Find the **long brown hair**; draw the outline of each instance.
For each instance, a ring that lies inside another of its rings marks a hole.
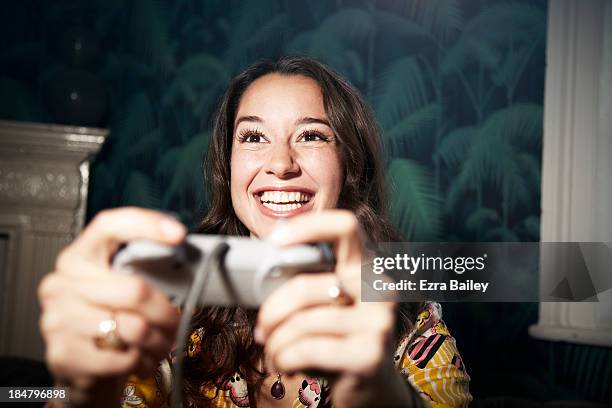
[[[203,233],[235,235],[248,235],[249,231],[236,215],[232,204],[230,190],[230,166],[234,121],[240,100],[246,89],[258,78],[273,73],[290,76],[297,75],[311,78],[318,83],[322,91],[324,107],[331,127],[337,137],[339,149],[344,162],[344,179],[337,207],[352,210],[371,240],[377,242],[401,240],[388,220],[380,135],[374,116],[357,91],[348,81],[325,65],[309,57],[283,57],[276,61],[265,60],[257,62],[238,75],[231,81],[216,113],[212,138],[205,166],[205,175],[210,199],[208,211],[199,226],[198,232]],[[196,359],[185,361],[185,395],[195,402],[206,403],[199,390],[202,383],[220,384],[238,371],[246,379],[250,390],[258,390],[265,374],[258,369],[263,350],[253,341],[252,333],[256,312],[238,307],[207,307],[194,316],[193,329],[204,327],[200,356]],[[405,305],[400,312],[405,315],[398,320],[402,331],[408,329],[416,311],[412,305]]]

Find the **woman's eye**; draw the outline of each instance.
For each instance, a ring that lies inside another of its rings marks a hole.
[[[244,141],[252,143],[259,143],[261,140],[261,136],[259,135],[255,135],[249,135],[245,137]]]
[[[320,133],[316,132],[307,132],[302,135],[301,139],[306,142],[325,141],[329,140],[326,136]]]
[[[261,133],[255,132],[249,132],[242,134],[240,138],[240,142],[247,143],[260,143],[265,142],[265,138]]]

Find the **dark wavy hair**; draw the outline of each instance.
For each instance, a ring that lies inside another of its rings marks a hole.
[[[230,191],[230,164],[235,116],[241,97],[249,86],[259,78],[272,73],[289,76],[302,76],[310,78],[317,82],[322,91],[324,107],[331,127],[337,137],[339,149],[344,162],[344,179],[337,207],[347,209],[354,213],[370,240],[377,242],[398,241],[400,237],[388,220],[380,132],[373,114],[356,89],[340,75],[320,62],[307,57],[294,56],[281,58],[275,61],[265,60],[257,62],[235,77],[230,83],[215,116],[212,138],[205,165],[205,177],[210,199],[209,207],[198,228],[199,233],[246,236],[250,232],[237,216],[233,208]],[[238,371],[244,377],[250,390],[258,390],[266,374],[259,370],[263,350],[254,342],[252,333],[256,312],[239,307],[206,307],[195,314],[192,324],[193,329],[204,328],[200,354],[195,358],[186,360],[184,392],[188,401],[206,405],[209,400],[201,395],[200,384],[221,384]],[[398,331],[404,332],[408,331],[418,309],[418,305],[404,304],[399,310]],[[254,396],[250,392],[251,406],[255,406]]]

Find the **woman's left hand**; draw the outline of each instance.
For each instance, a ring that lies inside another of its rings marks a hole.
[[[255,334],[256,340],[265,345],[265,354],[276,370],[283,373],[292,373],[315,370],[332,374],[332,397],[335,407],[378,406],[396,406],[405,396],[412,400],[409,389],[393,366],[392,336],[394,328],[395,304],[388,302],[360,302],[361,287],[362,235],[358,221],[351,212],[344,210],[327,210],[319,213],[308,213],[291,219],[271,235],[270,240],[280,246],[318,242],[332,242],[336,258],[335,272],[298,275],[274,292],[260,308]],[[336,304],[327,292],[339,282],[353,301],[350,305]]]

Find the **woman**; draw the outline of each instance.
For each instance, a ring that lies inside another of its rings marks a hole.
[[[419,311],[406,304],[396,325],[394,303],[363,303],[359,301],[362,247],[364,236],[377,242],[396,239],[386,218],[378,132],[373,117],[355,89],[333,71],[311,59],[296,57],[255,64],[232,81],[218,111],[208,163],[212,200],[210,210],[202,222],[200,232],[249,236],[282,245],[327,241],[333,242],[337,264],[334,272],[298,275],[271,295],[257,312],[236,308],[205,308],[195,315],[188,349],[184,385],[186,400],[197,406],[333,406],[341,407],[416,406],[461,406],[469,404],[468,380],[454,342],[446,330],[436,304],[427,303]],[[45,278],[38,291],[43,309],[41,326],[47,346],[47,362],[58,380],[71,386],[75,404],[113,406],[122,398],[124,406],[166,406],[171,378],[168,360],[158,364],[171,350],[179,314],[165,296],[136,277],[110,274],[108,261],[121,243],[142,237],[176,245],[186,233],[182,226],[165,215],[151,211],[131,208],[105,211],[95,218],[76,241],[59,255],[55,271]],[[124,348],[97,347],[94,341],[98,322],[112,322]],[[327,293],[340,286],[349,302],[337,302]],[[392,347],[402,339],[394,357]]]

